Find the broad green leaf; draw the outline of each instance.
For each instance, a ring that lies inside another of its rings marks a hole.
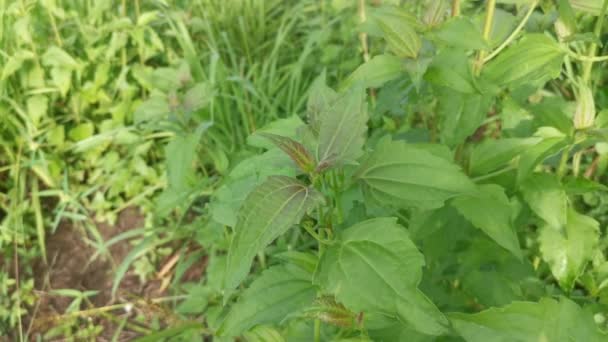
[[[9,77],[21,68],[24,62],[31,59],[35,58],[36,55],[30,51],[22,50],[18,50],[14,55],[9,57],[2,68],[2,73],[0,77],[0,80],[4,80]]]
[[[52,145],[56,147],[59,147],[63,145],[65,140],[65,128],[63,125],[59,125],[50,129],[47,134],[47,142]]]
[[[367,330],[372,341],[408,342],[431,342],[436,341],[435,337],[427,335],[417,332],[395,320],[387,323],[379,327],[375,327]]]
[[[571,291],[577,279],[582,273],[586,265],[594,254],[599,238],[599,223],[591,217],[581,214],[570,208],[567,212],[567,222],[565,226],[561,227],[556,227],[548,225],[542,227],[539,236],[540,250],[544,259],[549,265],[554,276],[558,281],[561,287],[567,291]]]
[[[561,66],[565,55],[558,44],[551,38],[543,34],[528,34],[518,42],[508,48],[485,66],[483,70],[483,75],[492,82],[500,85],[513,87],[525,84],[530,84],[541,85],[550,79],[557,78],[561,71]]]
[[[600,14],[601,8],[604,0],[569,0],[569,1],[573,8],[579,11],[591,14],[597,16]]]
[[[474,146],[471,152],[469,163],[470,175],[475,176],[484,175],[501,168],[505,166],[516,157],[541,140],[540,138],[503,138],[496,140],[492,139],[484,140],[481,144]]]
[[[235,166],[224,180],[224,183],[218,188],[214,192],[209,205],[210,214],[215,221],[224,225],[232,227],[236,225],[238,211],[246,197],[255,187],[265,181],[269,176],[276,175],[295,177],[295,168],[290,158],[281,150],[275,148],[260,155],[256,155],[243,160]]]
[[[492,99],[486,95],[476,94],[466,94],[446,88],[442,88],[438,93],[439,99],[438,110],[440,130],[439,134],[441,141],[449,146],[454,147],[462,143],[480,127],[486,118]]]
[[[309,173],[313,171],[316,163],[312,155],[302,144],[289,138],[273,134],[267,133],[258,133],[263,137],[271,141],[279,148],[287,154],[296,164],[302,171]]]
[[[321,122],[321,114],[329,109],[333,102],[337,100],[339,96],[334,90],[326,85],[326,74],[324,70],[323,73],[314,80],[310,88],[307,106],[307,112],[308,122],[315,133],[319,133]]]
[[[293,250],[288,251],[273,255],[277,258],[283,260],[288,263],[303,269],[307,271],[312,274],[317,266],[318,260],[318,255],[311,252],[300,252]]]
[[[585,178],[577,177],[566,177],[563,184],[565,190],[568,194],[579,195],[595,191],[608,191],[608,186]]]
[[[397,308],[397,313],[400,320],[406,323],[405,325],[420,333],[431,335],[443,335],[448,331],[447,327],[448,323],[444,315],[424,293],[418,289],[412,290],[404,290],[398,297],[396,302]]]
[[[488,47],[478,27],[468,18],[464,16],[459,16],[447,20],[438,28],[429,34],[432,39],[448,46],[470,50],[488,49]]]
[[[445,206],[441,208],[432,210],[419,210],[413,211],[409,222],[408,229],[412,237],[416,242],[424,239],[443,229],[448,225],[452,225],[465,226],[470,224],[465,218],[460,215],[456,209],[451,206]],[[428,249],[423,251],[428,253]]]
[[[554,97],[544,99],[541,103],[529,106],[529,110],[534,114],[534,120],[537,124],[538,127],[548,126],[556,128],[566,135],[571,135],[573,128],[573,121],[572,116],[568,116],[564,111],[568,111],[567,107],[568,103],[560,98]]]
[[[347,88],[356,84],[359,84],[367,88],[379,88],[387,82],[396,78],[402,75],[404,71],[403,62],[400,58],[392,55],[385,54],[376,56],[367,62],[359,66],[344,82],[344,87]]]
[[[409,237],[407,230],[397,224],[395,218],[376,218],[361,222],[345,230],[341,235],[339,241],[330,247],[322,256],[315,277],[315,282],[319,284],[324,291],[334,295],[338,301],[344,304],[347,308],[356,312],[360,311],[371,314],[383,313],[397,317],[407,325],[427,334],[437,335],[445,332],[446,319],[428,298],[417,288],[422,276],[423,257]]]
[[[406,207],[429,208],[438,208],[447,200],[458,195],[475,191],[475,186],[455,164],[426,150],[414,147],[402,141],[386,141],[380,143],[375,150],[363,163],[356,173],[356,177],[363,185],[364,189],[370,197],[383,204]]]
[[[506,305],[516,300],[521,300],[529,289],[526,280],[531,279],[536,275],[532,264],[525,260],[518,260],[508,251],[497,248],[495,242],[478,235],[472,235],[470,231],[464,231],[464,237],[468,247],[463,249],[457,241],[454,245],[454,249],[446,253],[447,258],[454,259],[459,270],[458,277],[461,281],[462,290],[474,298],[476,302],[485,307]],[[453,267],[450,262],[444,261],[445,267]],[[427,259],[429,263],[433,262]]]
[[[54,46],[50,46],[47,50],[42,56],[42,64],[46,66],[58,67],[71,70],[79,68],[79,63],[75,59],[62,49],[58,47]]]
[[[365,99],[366,92],[363,88],[357,86],[352,88],[342,95],[329,107],[321,113],[321,118],[319,136],[319,144],[317,154],[317,159],[320,164],[338,165],[345,163],[353,163],[362,153],[362,148],[364,143],[367,130],[367,105]]]
[[[559,229],[567,224],[568,202],[568,196],[555,175],[544,173],[535,173],[528,177],[521,185],[521,190],[524,198],[534,213],[552,227]]]
[[[151,83],[153,84],[156,89],[159,89],[166,94],[172,91],[176,91],[183,85],[182,80],[187,81],[191,79],[191,75],[189,74],[189,70],[181,70],[181,72],[172,68],[161,67],[153,70],[150,76]]]
[[[532,146],[525,151],[520,157],[517,175],[518,182],[522,182],[534,171],[535,167],[544,161],[548,157],[557,153],[568,145],[568,140],[564,137],[549,137]]]
[[[607,336],[601,333],[595,324],[590,313],[580,308],[576,303],[562,297],[559,301],[549,298],[542,298],[538,303],[532,302],[514,302],[504,307],[489,309],[475,314],[453,313],[448,315],[455,330],[468,342],[572,342],[577,341],[595,342],[606,341]]]
[[[84,122],[76,126],[69,130],[68,136],[71,140],[76,141],[80,141],[90,137],[94,134],[95,128],[93,124],[93,123],[88,122]]]
[[[390,5],[383,4],[382,6],[378,7],[373,6],[368,8],[370,15],[369,21],[372,27],[369,32],[377,36],[382,36],[382,31],[379,26],[379,22],[385,17],[390,17],[397,21],[402,21],[406,23],[417,31],[421,31],[425,28],[423,24],[419,22],[415,15],[403,8],[398,6]]]
[[[444,21],[447,13],[451,6],[450,2],[445,0],[430,0],[432,1],[427,1],[424,7],[424,11],[422,17],[422,22],[428,27],[433,27],[438,25]]]
[[[254,326],[260,324],[278,324],[287,316],[311,304],[316,295],[317,289],[313,286],[310,274],[298,268],[283,265],[272,267],[264,271],[239,298],[237,302],[231,309],[222,324],[218,332],[219,336],[237,336]]]
[[[483,231],[498,244],[513,253],[520,261],[523,257],[512,221],[512,212],[510,203],[508,198],[501,187],[493,184],[480,185],[478,192],[456,198],[452,201],[452,205],[466,218],[476,227]]]
[[[380,14],[382,15],[376,15],[375,17],[391,52],[395,54],[397,57],[406,58],[416,58],[421,47],[421,39],[409,22],[392,15]]]
[[[26,12],[19,15],[19,19],[14,22],[13,27],[13,34],[15,37],[19,37],[19,40],[15,42],[22,46],[28,46],[26,45],[32,46],[32,30],[33,26],[31,24],[31,16],[29,12]]]
[[[61,67],[53,67],[50,72],[53,83],[60,91],[61,95],[65,97],[70,89],[72,82],[71,77],[72,79],[72,70],[68,68]]]
[[[296,114],[287,118],[276,120],[259,129],[253,134],[247,137],[247,144],[254,147],[269,149],[273,148],[276,144],[272,141],[264,137],[262,133],[267,133],[284,137],[296,140],[298,136],[298,130],[305,126],[304,122]]]
[[[191,112],[196,111],[206,106],[212,99],[214,95],[213,93],[213,89],[209,83],[205,82],[200,82],[202,83],[198,83],[188,90],[184,95],[183,102],[183,106],[186,112]]]
[[[244,337],[247,342],[286,342],[286,341],[277,330],[271,327],[267,326],[257,326],[245,333],[244,332]]]
[[[508,10],[504,10],[498,6],[495,10],[489,37],[487,42],[491,49],[495,48],[500,44],[512,33],[513,29],[518,23],[517,17]],[[476,15],[471,17],[481,32],[482,31],[485,23],[485,11],[481,11]]]
[[[429,82],[437,86],[446,87],[461,93],[467,93],[465,100],[470,96],[469,94],[477,92],[473,84],[473,79],[467,55],[464,51],[456,49],[445,49],[435,56],[424,77]],[[453,94],[440,95],[440,100],[450,100],[445,97],[454,96]]]
[[[48,105],[48,98],[43,95],[35,95],[27,99],[27,110],[30,117],[34,125],[37,126],[47,113]]]
[[[557,3],[558,11],[559,15],[559,19],[569,32],[570,34],[574,34],[577,32],[576,17],[571,4],[569,0],[558,0]]]
[[[162,97],[157,95],[158,96],[152,96],[147,100],[140,104],[135,111],[134,115],[134,119],[135,123],[139,123],[143,122],[156,120],[168,114],[170,111],[169,105],[166,99]]]
[[[405,59],[403,62],[403,66],[405,70],[409,76],[413,84],[418,90],[421,89],[423,78],[430,64],[433,60],[432,56],[427,56],[426,54],[418,56],[419,57],[415,59]]]
[[[165,150],[167,173],[167,181],[168,187],[178,191],[185,190],[195,182],[195,172],[193,163],[195,159],[197,149],[200,136],[194,133],[188,134],[178,134],[166,145]]]
[[[248,195],[240,210],[227,258],[227,266],[224,287],[228,292],[238,286],[247,275],[256,254],[262,251],[269,244],[295,224],[299,222],[302,217],[307,211],[323,201],[322,194],[293,178],[282,176],[271,176]]]

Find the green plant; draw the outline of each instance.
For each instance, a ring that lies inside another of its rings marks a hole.
[[[593,63],[608,60],[596,53],[608,1],[604,1],[595,18],[577,13],[567,0],[544,5],[538,12],[536,0],[515,7],[507,1],[488,1],[483,12],[454,0],[451,18],[445,18],[450,6],[442,1],[431,1],[422,6],[414,1],[405,7],[379,6],[359,9],[367,15],[362,30],[370,37],[383,37],[387,52],[372,57],[348,77],[336,91],[326,85],[324,74],[314,82],[309,93],[306,125],[297,117],[279,120],[257,131],[247,142],[268,150],[237,165],[213,196],[208,210],[213,221],[230,227],[228,255],[215,257],[219,270],[208,274],[227,308],[211,315],[207,324],[220,339],[242,335],[249,341],[267,340],[416,341],[606,341],[606,231],[594,218],[586,214],[580,200],[606,190],[602,184],[581,176],[582,156],[605,140],[603,119],[595,113],[604,72],[591,73]]]
[[[358,62],[358,58],[338,49],[353,28],[336,20],[327,20],[331,10],[315,0],[298,2],[297,6],[286,6],[283,1],[129,1],[121,0],[97,2],[20,0],[0,2],[0,183],[0,274],[10,283],[7,298],[1,302],[0,333],[19,341],[31,338],[32,326],[23,326],[39,312],[30,295],[33,275],[52,269],[53,255],[47,255],[47,243],[60,225],[83,232],[82,239],[95,250],[86,266],[101,258],[109,259],[119,284],[135,260],[135,272],[146,282],[163,256],[162,250],[179,249],[178,270],[193,259],[188,248],[198,249],[214,239],[194,238],[198,230],[188,222],[213,190],[232,162],[242,159],[242,148],[249,133],[273,120],[301,110],[306,100],[305,93],[314,75],[321,70],[318,54],[324,63],[338,65],[332,77]],[[146,226],[105,240],[98,229],[100,222],[113,225],[124,208],[136,206],[146,218]],[[136,236],[142,236],[122,265],[114,262],[108,248]],[[66,318],[50,335],[70,337],[80,321]],[[44,294],[53,287],[45,281],[34,287]],[[97,321],[91,323],[92,335],[99,334]],[[174,282],[175,293],[182,290],[177,278]]]

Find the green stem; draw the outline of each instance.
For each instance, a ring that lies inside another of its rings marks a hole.
[[[608,55],[600,56],[587,56],[581,55],[573,51],[568,49],[564,49],[565,53],[569,56],[576,59],[584,62],[589,64],[584,64],[587,65],[592,65],[593,62],[598,62],[607,61],[608,59]],[[590,73],[589,75],[583,74],[583,79],[586,83],[589,79]],[[590,70],[589,68],[589,74],[590,72],[591,68]]]
[[[53,30],[57,44],[61,47],[63,44],[63,42],[60,35],[55,19],[52,13],[51,12],[50,8],[47,7],[47,12],[50,20],[51,26]]]
[[[39,189],[38,179],[32,176],[32,189],[31,193],[32,197],[31,199],[34,212],[35,216],[35,222],[39,246],[41,250],[42,259],[45,265],[48,265],[47,260],[45,238],[44,222],[41,209]]]
[[[460,0],[452,0],[452,11],[451,15],[452,17],[456,17],[460,15]]]
[[[534,1],[530,6],[528,11],[522,20],[512,33],[507,37],[503,43],[499,46],[488,56],[483,59],[483,63],[487,63],[489,61],[497,55],[507,46],[513,41],[526,24],[537,5],[538,1]]]
[[[364,62],[368,62],[370,58],[367,40],[367,33],[363,32],[359,32],[359,39],[361,44]],[[358,12],[360,23],[365,23],[366,21],[365,0],[359,0],[358,5]]]
[[[258,253],[258,260],[262,269],[266,269],[267,267],[265,254],[263,251]]]
[[[587,83],[590,79],[593,62],[592,58],[596,55],[597,51],[597,44],[591,43],[589,47],[589,51],[588,54],[589,60],[585,61],[583,65],[583,77],[582,75],[583,82]],[[597,19],[594,31],[595,36],[599,38],[601,31],[605,15],[608,8],[608,0],[604,0],[602,5],[598,19]]]
[[[135,9],[136,17],[139,18],[140,16],[140,0],[135,0]]]
[[[571,150],[570,146],[563,151],[561,156],[560,161],[557,172],[557,178],[561,180],[565,174],[566,173],[567,163],[569,158],[569,154]]]
[[[327,244],[329,245],[332,244],[332,241],[324,238],[318,233],[314,231],[314,229],[310,226],[306,224],[302,224],[302,226],[314,239],[318,241],[319,245],[318,246],[320,252],[322,252],[324,246],[322,245]],[[321,232],[321,228],[320,227],[319,232]]]
[[[126,45],[125,48],[122,49],[121,54],[121,59],[123,68],[126,67],[127,63],[127,56]],[[126,0],[122,0],[121,7],[121,16],[123,17],[127,17]]]
[[[512,170],[515,169],[515,166],[509,166],[507,167],[502,169],[486,174],[476,177],[472,178],[473,182],[479,182],[483,180],[489,179],[496,176],[501,174]]]
[[[493,24],[493,19],[495,11],[496,4],[496,0],[488,0],[486,4],[486,13],[483,30],[483,39],[487,42],[490,36]],[[478,52],[477,61],[475,67],[475,74],[478,76],[481,71],[486,53],[485,49]]]
[[[583,151],[578,151],[573,155],[572,166],[573,173],[574,177],[578,177],[580,170],[581,159],[582,157]]]

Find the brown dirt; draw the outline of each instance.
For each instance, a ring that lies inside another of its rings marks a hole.
[[[93,290],[99,293],[91,298],[91,303],[82,303],[80,309],[85,310],[138,300],[141,304],[134,311],[151,319],[158,316],[170,319],[171,314],[164,308],[148,300],[166,295],[161,291],[162,283],[159,279],[150,279],[143,284],[132,271],[127,272],[119,287],[117,298],[112,299],[111,290],[114,279],[113,265],[118,267],[133,248],[130,240],[123,240],[110,247],[111,259],[101,256],[89,264],[89,260],[95,252],[94,248],[85,242],[87,235],[82,227],[66,222],[62,222],[55,233],[46,235],[46,243],[48,266],[41,259],[33,266],[36,293],[38,298],[35,308],[31,309],[24,321],[24,327],[32,326],[29,336],[33,341],[61,323],[66,323],[65,311],[72,301],[72,298],[54,295],[49,291],[60,289],[74,289],[82,291]],[[130,230],[144,227],[144,217],[137,208],[131,207],[121,211],[114,226],[104,223],[97,223],[96,227],[103,240],[107,241],[113,237]],[[97,337],[96,341],[110,341],[117,328],[116,323],[98,314],[91,316],[94,323],[103,327],[103,334]],[[207,258],[203,257],[188,269],[181,278],[182,282],[197,281],[203,276],[207,265]],[[129,341],[141,335],[127,328],[121,334],[118,341]],[[121,320],[128,316],[130,323],[136,314],[117,310],[112,312],[112,316]],[[87,318],[79,317],[75,328],[88,326]],[[157,266],[159,270],[169,263],[174,255],[170,255]],[[64,341],[61,339],[54,339],[51,341]],[[0,342],[5,342],[0,336]]]
[[[93,247],[88,245],[83,239],[85,232],[69,223],[65,222],[58,227],[56,232],[46,238],[48,266],[41,261],[35,265],[35,287],[38,291],[39,297],[38,310],[35,315],[34,319],[42,324],[35,324],[35,331],[40,332],[47,330],[52,323],[48,318],[63,314],[70,303],[72,299],[66,297],[49,295],[49,289],[61,289],[94,290],[100,292],[90,300],[95,307],[99,307],[112,304],[111,291],[114,276],[113,272],[112,261],[102,256],[87,266],[90,258],[94,253]],[[97,229],[105,241],[117,235],[129,230],[143,227],[144,218],[137,208],[128,208],[120,212],[115,227],[104,223],[97,224]],[[134,274],[127,273],[121,283],[119,292],[128,293],[141,296],[144,286]],[[123,240],[110,247],[111,257],[115,265],[120,265],[132,247],[128,240]]]

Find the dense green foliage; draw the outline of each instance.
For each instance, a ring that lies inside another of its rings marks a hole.
[[[0,328],[16,340],[29,338],[30,329],[23,325],[36,301],[32,263],[41,258],[46,265],[45,239],[65,220],[84,229],[83,237],[97,250],[92,259],[107,256],[110,245],[136,237],[128,254],[114,269],[113,299],[129,271],[149,280],[175,266],[174,276],[162,279],[171,296],[151,321],[141,301],[120,299],[117,308],[134,307],[143,326],[132,324],[128,316],[109,333],[117,340],[122,330],[134,329],[144,340],[285,341],[608,341],[607,139],[608,116],[603,51],[603,26],[608,0],[505,1],[265,1],[121,2],[118,7],[74,1],[23,1],[7,3],[0,0],[2,57],[0,86],[1,170],[0,281]],[[103,333],[101,325],[74,319],[104,308],[91,308],[89,299],[96,291],[42,288],[74,300],[44,337],[93,338]],[[115,222],[117,213],[129,206],[141,207],[146,216],[146,226],[104,241],[96,229],[97,221]],[[205,275],[197,282],[181,282],[186,270],[203,259]],[[176,263],[159,265],[168,248]]]

